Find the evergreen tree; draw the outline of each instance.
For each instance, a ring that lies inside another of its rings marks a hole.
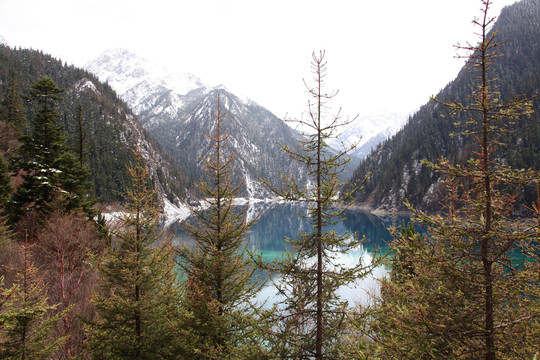
[[[0,358],[5,359],[45,360],[50,359],[52,353],[62,345],[63,337],[52,337],[53,329],[59,316],[50,316],[55,307],[48,304],[43,276],[30,259],[30,246],[26,243],[23,247],[24,260],[23,268],[17,272],[17,278],[12,288],[0,288],[2,295],[0,311]]]
[[[428,227],[430,236],[425,242],[407,235],[401,236],[393,247],[406,258],[405,264],[414,264],[409,275],[403,266],[394,267],[392,277],[384,283],[382,295],[382,308],[373,325],[380,356],[384,358],[419,359],[449,358],[464,359],[531,359],[539,355],[540,333],[538,272],[540,264],[538,256],[538,224],[512,218],[513,211],[520,210],[516,198],[521,188],[532,181],[539,181],[534,171],[516,170],[501,163],[495,152],[502,143],[502,135],[508,132],[513,119],[530,114],[530,99],[516,97],[507,102],[501,102],[496,79],[491,76],[493,60],[498,56],[497,50],[500,45],[490,28],[494,20],[487,15],[492,1],[482,0],[483,16],[473,22],[480,28],[478,45],[465,47],[469,54],[468,63],[476,84],[469,104],[439,102],[452,110],[451,116],[463,112],[468,118],[462,124],[461,136],[472,136],[476,141],[476,148],[471,159],[464,165],[454,165],[444,158],[437,164],[427,163],[445,177],[445,210],[442,216],[431,216],[415,210],[416,220]],[[404,264],[403,256],[395,264]],[[530,215],[539,216],[537,211]]]
[[[84,159],[86,154],[85,153],[85,133],[83,125],[84,121],[83,115],[82,106],[80,103],[78,106],[77,122],[78,126],[78,141],[77,146],[79,161],[81,165],[84,165],[85,163]]]
[[[11,180],[11,176],[9,163],[16,151],[20,146],[18,139],[22,136],[22,131],[26,126],[26,121],[25,110],[22,104],[22,99],[19,91],[18,82],[14,72],[9,83],[0,106],[0,204],[2,208],[0,213],[4,214],[5,208],[13,190],[10,184]]]
[[[206,359],[210,358],[229,359],[237,359],[249,355],[256,359],[259,349],[251,347],[254,334],[254,315],[250,304],[260,287],[248,254],[245,236],[252,222],[247,220],[247,208],[234,207],[233,202],[243,184],[233,185],[231,181],[233,155],[226,151],[226,143],[229,135],[222,133],[224,114],[221,110],[219,95],[217,105],[217,112],[213,114],[216,121],[214,134],[207,134],[212,143],[211,152],[203,160],[208,180],[200,183],[199,188],[209,207],[201,211],[194,209],[194,222],[184,225],[193,239],[193,244],[186,244],[178,250],[179,265],[186,271],[186,282],[185,305],[190,317],[185,325],[196,338],[194,349],[189,358]]]
[[[113,232],[112,245],[101,257],[98,266],[101,283],[92,301],[97,311],[97,321],[88,323],[89,337],[88,345],[95,359],[128,359],[132,360],[155,359],[177,359],[179,350],[176,345],[184,339],[175,338],[178,332],[174,325],[178,316],[177,310],[179,299],[172,296],[179,293],[174,289],[175,283],[169,279],[174,276],[170,258],[171,246],[159,246],[159,242],[163,240],[158,224],[159,220],[159,209],[156,199],[156,192],[149,189],[149,176],[143,162],[141,151],[136,150],[136,163],[128,169],[132,179],[132,188],[126,192],[129,213],[122,217],[120,230]]]
[[[284,177],[284,186],[280,189],[272,189],[276,194],[289,201],[309,203],[308,218],[312,226],[312,232],[301,232],[297,239],[288,239],[292,247],[282,260],[277,260],[269,266],[275,274],[275,285],[283,299],[278,306],[281,312],[277,321],[278,327],[273,343],[281,358],[315,359],[332,358],[337,357],[337,343],[342,335],[347,302],[338,297],[337,289],[358,279],[366,273],[366,267],[360,263],[350,268],[339,262],[339,256],[360,247],[361,242],[348,234],[341,236],[327,229],[343,217],[344,208],[338,199],[341,186],[338,177],[348,159],[346,156],[349,149],[336,152],[331,151],[326,140],[335,135],[339,127],[345,124],[338,114],[327,119],[328,103],[336,94],[323,91],[326,72],[325,52],[312,56],[312,69],[314,76],[314,86],[305,86],[313,100],[309,104],[307,120],[299,120],[300,124],[309,130],[305,135],[305,140],[300,141],[301,150],[283,147],[293,160],[304,164],[312,182],[312,186],[304,189],[299,187],[294,177]]]
[[[27,126],[26,111],[23,104],[23,100],[20,92],[18,79],[16,74],[13,70],[11,73],[11,78],[8,84],[6,94],[5,92],[4,98],[1,104],[0,120],[4,121],[17,131],[18,136],[22,135],[24,130]]]
[[[57,87],[55,83],[49,78],[45,77],[34,83],[30,92],[30,97],[37,105],[37,111],[32,123],[32,133],[23,137],[22,157],[20,167],[23,172],[23,182],[15,194],[11,204],[12,221],[16,221],[28,210],[44,213],[50,212],[50,205],[55,197],[62,194],[66,210],[79,208],[91,215],[92,200],[88,196],[88,184],[86,180],[89,173],[88,168],[79,163],[74,155],[70,152],[62,132],[62,127],[56,124],[59,116],[56,110],[57,102],[62,99],[58,96],[65,90]]]
[[[6,215],[2,214],[9,199],[11,194],[12,189],[10,184],[11,180],[11,177],[8,165],[4,158],[3,154],[0,151],[0,207],[1,205],[0,215]]]

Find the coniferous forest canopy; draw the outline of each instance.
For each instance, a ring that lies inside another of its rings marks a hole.
[[[161,147],[146,131],[128,105],[94,75],[35,50],[0,47],[0,359],[520,359],[540,359],[540,159],[540,0],[524,0],[504,9],[496,20],[490,12],[491,0],[477,0],[482,10],[473,15],[477,42],[457,46],[467,64],[453,81],[410,118],[406,126],[362,161],[347,184],[342,183],[350,149],[332,150],[326,141],[348,123],[325,109],[336,91],[326,87],[326,52],[313,52],[311,64],[312,78],[305,81],[311,106],[299,123],[311,131],[298,135],[298,144],[275,142],[267,148],[280,147],[294,172],[283,175],[279,184],[274,177],[260,180],[266,191],[288,201],[308,204],[304,225],[282,256],[269,262],[248,248],[246,236],[257,218],[250,215],[250,205],[240,206],[234,201],[246,191],[237,167],[248,159],[232,149],[236,138],[227,125],[227,93],[217,91],[207,110],[209,126],[198,135],[209,146],[200,160],[190,159],[188,170],[175,157],[183,148]],[[393,238],[385,252],[376,254],[373,261],[349,267],[336,264],[336,256],[362,247],[362,234],[338,235],[332,228],[350,205],[411,211],[411,221],[392,228]],[[181,223],[193,241],[176,243],[162,228],[164,203],[189,203],[193,221]],[[350,304],[338,295],[339,288],[369,276],[379,266],[387,272],[378,282],[381,290],[366,304]],[[279,295],[272,304],[261,304],[256,297],[265,286],[273,286]],[[107,223],[99,211],[114,202],[124,214]],[[197,126],[189,124],[192,138]]]

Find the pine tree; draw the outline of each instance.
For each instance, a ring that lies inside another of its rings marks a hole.
[[[438,164],[427,163],[445,177],[445,212],[439,216],[431,216],[415,210],[416,220],[428,227],[430,236],[425,242],[403,235],[394,246],[413,267],[413,275],[404,278],[403,268],[393,270],[394,274],[384,285],[382,296],[382,307],[374,327],[380,356],[386,358],[398,357],[403,359],[462,358],[494,360],[501,359],[531,358],[538,356],[540,324],[538,301],[540,290],[538,283],[538,224],[513,218],[513,211],[519,208],[515,198],[523,186],[538,179],[538,174],[532,171],[516,170],[505,165],[494,155],[497,148],[502,145],[501,135],[509,131],[513,119],[530,114],[530,99],[516,97],[507,102],[501,102],[496,79],[491,77],[493,60],[498,56],[497,49],[501,43],[496,40],[496,33],[489,32],[494,20],[487,15],[492,1],[483,0],[483,16],[473,22],[480,28],[478,45],[463,47],[469,52],[468,66],[475,79],[475,87],[468,104],[439,102],[452,110],[451,116],[462,112],[469,117],[461,125],[459,136],[472,136],[477,142],[472,158],[464,165],[453,165],[446,159],[441,159]],[[535,211],[530,215],[537,217],[539,212]]]
[[[9,163],[16,151],[20,146],[19,138],[21,137],[23,129],[26,127],[26,121],[25,110],[22,104],[22,99],[19,91],[18,82],[14,72],[8,85],[7,90],[0,106],[0,204],[2,208],[0,212],[5,215],[4,211],[13,190],[10,184],[11,180],[11,173]]]
[[[1,287],[2,299],[0,310],[0,359],[47,360],[56,349],[60,347],[63,341],[63,337],[53,337],[53,330],[59,316],[52,316],[51,313],[57,306],[48,304],[43,276],[30,259],[30,246],[26,243],[23,247],[24,260],[23,268],[17,271],[17,278],[14,285],[8,289]]]
[[[83,125],[84,121],[83,115],[82,106],[80,103],[78,106],[77,122],[78,126],[78,140],[77,147],[78,153],[79,161],[83,166],[85,163],[84,159],[85,157],[85,133]]]
[[[330,150],[326,140],[335,135],[341,125],[348,123],[341,120],[339,113],[327,119],[327,102],[337,94],[324,92],[324,83],[327,70],[324,51],[312,56],[312,69],[314,76],[314,86],[305,85],[313,101],[309,103],[307,119],[298,122],[309,131],[305,135],[305,140],[300,141],[301,150],[283,147],[284,151],[294,160],[303,163],[312,181],[312,186],[304,189],[300,188],[294,177],[284,177],[284,186],[280,189],[271,189],[278,195],[288,201],[303,202],[308,204],[308,218],[312,226],[312,233],[301,232],[297,239],[288,239],[292,247],[282,260],[277,260],[269,266],[275,274],[275,285],[283,299],[278,306],[282,310],[277,322],[279,329],[273,342],[282,358],[317,359],[337,357],[337,343],[342,335],[347,302],[338,297],[337,289],[360,278],[367,272],[367,268],[361,263],[349,268],[339,262],[339,255],[358,248],[361,242],[348,234],[341,236],[329,228],[343,217],[346,206],[340,208],[339,193],[342,184],[338,181],[338,175],[349,160],[346,155],[350,149],[344,149],[336,153]],[[354,193],[359,187],[353,187]]]
[[[167,288],[166,283],[173,284],[170,280],[173,270],[170,259],[171,246],[159,246],[163,234],[159,229],[159,210],[156,192],[149,189],[149,174],[143,163],[141,150],[136,150],[136,163],[128,169],[132,180],[131,189],[127,191],[128,213],[121,220],[120,230],[112,232],[113,245],[101,256],[98,266],[101,283],[92,301],[97,311],[97,321],[89,323],[89,346],[96,359],[176,359],[178,350],[176,345],[180,340],[175,338],[178,331],[174,327],[179,299],[171,299],[172,294]]]
[[[32,123],[32,131],[30,135],[23,136],[22,159],[19,166],[23,173],[23,182],[12,199],[11,206],[12,222],[19,220],[22,215],[29,210],[44,214],[50,211],[50,205],[55,197],[62,195],[66,210],[81,209],[91,216],[92,201],[88,196],[88,184],[86,180],[89,174],[88,168],[77,161],[76,157],[70,152],[62,132],[62,127],[56,124],[59,116],[56,110],[57,102],[62,99],[58,96],[65,90],[57,87],[55,83],[49,78],[45,77],[34,83],[30,92],[30,97],[37,105],[37,111]]]
[[[0,215],[6,215],[3,212],[8,201],[11,195],[12,188],[10,183],[11,181],[11,177],[8,164],[4,157],[0,151],[0,207],[1,205]]]
[[[5,92],[4,98],[1,104],[0,120],[4,121],[12,127],[20,137],[22,135],[24,130],[27,126],[26,111],[23,105],[23,102],[19,87],[19,83],[15,72],[11,72],[11,78],[8,84],[6,94]]]
[[[208,359],[206,358],[233,359],[242,358],[241,353],[248,351],[254,356],[255,349],[248,347],[254,334],[253,325],[254,314],[250,309],[250,304],[260,286],[254,272],[256,268],[250,263],[245,236],[251,224],[247,219],[247,209],[234,206],[233,202],[243,184],[232,185],[231,180],[233,155],[226,150],[226,143],[229,135],[221,133],[225,114],[220,109],[220,97],[217,101],[217,111],[213,115],[216,120],[214,134],[206,134],[212,143],[211,152],[203,160],[208,182],[203,181],[198,185],[209,207],[203,210],[194,210],[194,222],[184,224],[194,242],[183,246],[178,250],[179,264],[186,272],[186,282],[185,305],[190,317],[186,324],[190,332],[197,337],[195,348],[190,358]]]

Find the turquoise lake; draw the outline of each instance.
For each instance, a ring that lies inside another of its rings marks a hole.
[[[310,227],[309,221],[301,216],[306,214],[308,207],[295,204],[274,204],[258,203],[250,209],[250,216],[260,215],[257,221],[246,235],[250,249],[260,252],[265,260],[270,260],[280,256],[287,248],[286,238],[295,238],[302,229],[309,231]],[[333,226],[338,234],[353,233],[366,238],[363,248],[346,255],[341,259],[344,264],[352,264],[360,261],[369,262],[375,249],[384,250],[392,237],[387,228],[409,220],[408,216],[398,216],[396,220],[393,216],[378,216],[368,212],[359,210],[346,210],[345,215],[345,220],[339,222]],[[369,276],[340,290],[340,294],[351,303],[359,302],[364,303],[371,293],[378,293],[378,283],[376,279],[384,275],[386,271],[382,268],[378,268]],[[167,228],[177,242],[189,241],[187,235],[182,229],[181,224],[174,223]],[[266,286],[259,297],[265,299],[273,299],[275,292],[272,287]]]

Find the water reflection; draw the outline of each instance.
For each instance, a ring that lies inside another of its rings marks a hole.
[[[249,212],[250,216],[260,215],[257,222],[253,225],[246,236],[251,250],[256,250],[262,253],[265,260],[271,260],[280,256],[287,248],[286,238],[296,238],[298,233],[303,230],[310,231],[311,226],[308,220],[301,215],[307,215],[307,206],[289,203],[283,204],[258,203],[251,207]],[[378,216],[362,210],[348,210],[345,214],[345,220],[338,223],[333,226],[338,234],[355,233],[361,237],[365,236],[366,240],[361,249],[345,255],[343,259],[353,265],[361,261],[369,263],[372,258],[374,249],[385,249],[388,243],[393,238],[387,228],[409,220],[408,216],[399,216],[395,218],[391,216]],[[374,270],[373,274],[357,281],[353,284],[339,289],[340,295],[352,304],[357,302],[366,303],[370,298],[369,294],[378,294],[378,283],[376,279],[384,276],[386,270],[381,267]],[[177,242],[190,242],[189,236],[182,228],[181,224],[174,223],[168,227],[169,233],[173,235]],[[267,299],[272,303],[278,300],[276,290],[271,286],[266,286],[258,297],[262,300]]]
[[[284,238],[296,238],[298,233],[303,230],[310,231],[310,225],[309,220],[301,216],[307,214],[307,206],[289,203],[283,204],[275,204],[257,203],[251,208],[250,213],[260,214],[258,221],[252,226],[246,237],[248,241],[250,249],[261,251],[266,254],[275,254],[280,253],[287,249],[288,244]],[[338,223],[333,226],[338,234],[342,235],[347,232],[357,234],[361,237],[365,235],[366,241],[363,246],[366,250],[371,251],[376,248],[385,248],[387,244],[392,238],[387,228],[410,220],[407,216],[398,215],[397,219],[392,216],[378,216],[362,210],[346,210],[345,215],[345,220]],[[181,224],[173,223],[168,227],[168,231],[174,236],[176,241],[181,242],[189,241],[189,236],[182,228]]]

